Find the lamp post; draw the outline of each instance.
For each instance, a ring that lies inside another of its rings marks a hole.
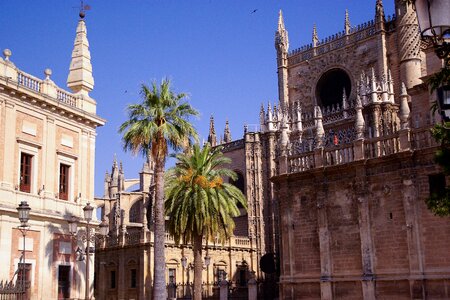
[[[187,258],[183,255],[181,259],[182,271],[182,275],[183,291],[183,297],[185,294],[185,271],[187,264]]]
[[[444,59],[448,58],[450,51],[450,2],[447,0],[413,0],[419,24],[421,34],[421,38],[425,41],[432,43],[436,53],[439,58]]]
[[[206,281],[206,285],[207,297],[209,297],[209,267],[211,259],[211,258],[208,254],[208,250],[204,258],[206,269],[207,276]]]
[[[91,241],[95,241],[96,236],[91,234],[91,230],[90,223],[92,220],[92,216],[94,208],[89,202],[83,209],[84,215],[84,219],[86,222],[86,235],[81,237],[83,241],[86,240],[86,249],[84,253],[81,249],[76,250],[82,257],[85,256],[86,262],[86,272],[85,279],[86,277],[85,288],[85,300],[89,300],[90,298],[90,264],[90,245]],[[72,216],[72,219],[68,221],[69,225],[69,231],[72,236],[77,239],[76,234],[77,236],[78,229],[77,231],[78,222],[76,218]],[[108,224],[103,220],[99,226],[99,231],[101,239],[105,238],[108,232]],[[83,258],[79,259],[83,261]]]
[[[26,291],[26,287],[25,272],[26,272],[25,265],[26,262],[25,257],[26,237],[26,233],[29,228],[28,224],[29,218],[29,214],[31,209],[26,201],[22,201],[17,208],[19,221],[21,222],[21,225],[18,227],[23,236],[23,240],[22,259],[23,257],[22,270],[21,282],[22,288],[22,297],[24,296]]]
[[[412,0],[417,16],[422,40],[432,44],[436,54],[440,59],[444,59],[444,69],[450,68],[450,0]],[[442,86],[437,89],[437,95],[438,99],[437,103],[439,112],[445,122],[450,121],[450,85],[444,81]]]

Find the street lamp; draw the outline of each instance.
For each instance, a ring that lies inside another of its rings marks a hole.
[[[26,233],[29,228],[28,224],[29,218],[29,214],[31,209],[27,203],[26,201],[21,201],[21,202],[17,208],[19,221],[21,222],[21,225],[18,227],[23,237],[23,241],[22,258],[23,258],[21,279],[22,291],[23,295],[25,295],[26,290],[25,271],[26,273],[25,264],[26,262],[25,257],[26,237]]]
[[[183,290],[183,297],[185,294],[185,284],[186,286],[185,279],[185,272],[187,265],[187,258],[183,255],[181,259],[182,270],[182,274]],[[183,251],[184,253],[184,248]]]
[[[413,0],[415,7],[420,29],[422,39],[432,43],[439,58],[443,59],[447,58],[450,53],[450,1],[446,0]]]
[[[444,59],[444,69],[450,68],[450,0],[412,0],[415,8],[420,29],[422,40],[432,44],[436,54],[440,59]],[[444,85],[437,88],[437,95],[438,99],[437,103],[439,112],[445,122],[450,121],[450,85],[444,82]]]
[[[208,297],[209,295],[209,266],[211,261],[211,257],[208,255],[208,251],[206,255],[204,258],[204,260],[206,268],[206,273],[207,277],[206,282],[206,292]]]
[[[88,300],[90,299],[90,281],[89,277],[90,267],[90,258],[89,260],[90,252],[90,245],[91,241],[95,241],[96,236],[91,234],[90,221],[91,223],[94,207],[87,203],[83,209],[86,230],[86,234],[83,236],[81,236],[82,241],[86,241],[86,249],[84,253],[81,249],[77,249],[77,253],[81,256],[80,260],[83,260],[84,256],[86,257],[86,269],[85,295],[85,299]],[[78,220],[76,217],[72,216],[71,220],[68,221],[69,229],[69,233],[77,240],[78,224]],[[108,233],[108,225],[104,219],[99,226],[99,230],[100,238],[105,238]]]

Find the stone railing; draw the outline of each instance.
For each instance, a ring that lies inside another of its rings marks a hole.
[[[222,144],[223,148],[223,151],[231,151],[236,149],[243,148],[244,146],[244,139],[239,139],[241,140],[236,140],[228,143]]]
[[[437,147],[438,144],[431,135],[430,129],[432,125],[420,129],[402,130],[386,136],[372,138],[358,139],[354,140],[353,142],[313,149],[291,155],[280,156],[278,160],[279,167],[278,174],[303,172],[308,170],[322,167],[340,165],[360,160],[379,158],[382,157],[405,151],[416,150]]]
[[[57,100],[67,105],[76,107],[77,105],[77,98],[72,94],[59,88],[57,88]]]
[[[353,145],[351,144],[344,144],[337,147],[332,147],[335,149],[324,149],[324,154],[323,152],[324,160],[324,165],[327,166],[338,165],[348,163],[354,161],[354,156]]]
[[[131,228],[124,234],[120,233],[119,236],[112,232],[107,238],[106,243],[106,247],[128,246],[132,245],[136,245],[149,242],[152,243],[154,242],[154,235],[152,231],[147,231],[146,234],[145,239],[142,239],[143,235],[141,228]],[[205,239],[203,239],[203,245],[206,246],[207,245],[211,247],[222,247],[226,248],[230,247],[241,248],[250,248],[251,243],[249,237],[237,236],[232,236],[231,238],[223,243],[220,243],[216,238],[216,241],[207,243]],[[170,234],[166,232],[165,237],[165,243],[168,245],[175,245],[175,240]]]
[[[41,91],[42,80],[41,82],[41,80],[23,72],[18,72],[18,75],[17,80],[18,84],[22,86],[32,90],[38,93],[42,92]]]
[[[369,21],[351,28],[349,33],[347,34],[343,31],[333,35],[321,40],[315,47],[311,44],[306,45],[297,49],[292,50],[289,54],[288,60],[290,65],[296,64],[306,60],[309,60],[316,56],[318,56],[331,51],[342,48],[348,45],[365,39],[375,35],[376,31],[375,21],[371,20]]]

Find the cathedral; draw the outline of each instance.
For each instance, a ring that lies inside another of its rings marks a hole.
[[[314,25],[311,43],[290,51],[287,31],[281,10],[275,35],[279,96],[278,102],[260,108],[260,126],[255,130],[244,129],[244,138],[233,140],[227,123],[222,137],[217,141],[214,120],[211,116],[208,142],[214,146],[221,145],[226,156],[232,159],[231,167],[240,177],[233,183],[243,191],[248,200],[248,210],[236,219],[236,233],[226,245],[205,243],[204,297],[217,298],[215,284],[226,278],[230,283],[230,300],[246,289],[251,282],[258,282],[258,298],[266,299],[450,299],[450,219],[434,216],[427,208],[424,201],[434,190],[449,182],[433,159],[438,146],[429,131],[441,118],[429,110],[437,95],[430,93],[424,80],[444,66],[430,47],[421,41],[415,12],[408,1],[395,0],[395,15],[385,16],[382,0],[375,0],[373,20],[353,26],[346,11],[342,31],[320,40]],[[102,299],[142,299],[150,294],[152,249],[152,220],[153,178],[152,161],[148,159],[137,179],[125,180],[121,166],[114,160],[111,173],[106,173],[104,196],[96,199],[97,205],[103,207],[103,217],[108,220],[111,234],[109,239],[97,249],[96,258],[97,290],[108,291]],[[184,297],[193,274],[185,257],[192,257],[191,245],[175,245],[168,235],[166,245],[166,281],[182,287],[175,291],[174,297]]]

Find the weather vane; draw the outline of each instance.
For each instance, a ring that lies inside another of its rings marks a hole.
[[[86,4],[85,5],[83,0],[80,0],[80,10],[79,14],[80,18],[84,19],[83,18],[85,17],[85,13],[86,11],[91,9],[90,5]]]

